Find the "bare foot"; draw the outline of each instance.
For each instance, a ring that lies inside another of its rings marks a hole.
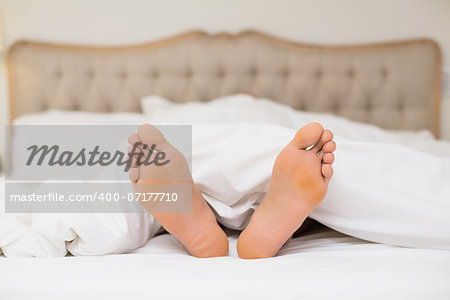
[[[274,164],[270,186],[263,201],[253,215],[247,227],[241,234],[238,240],[237,247],[238,254],[242,258],[262,258],[273,257],[283,245],[301,225],[313,209],[318,206],[326,195],[328,183],[333,173],[332,164],[334,160],[333,152],[336,147],[331,131],[323,129],[319,123],[310,123],[299,130],[292,141],[280,152]]]
[[[170,185],[176,182],[192,182],[192,212],[188,213],[154,213],[150,212],[161,224],[164,228],[182,243],[191,255],[198,257],[207,257],[226,256],[228,253],[228,240],[225,234],[218,224],[213,213],[193,181],[188,164],[184,156],[166,140],[160,131],[151,125],[146,124],[140,127],[137,133],[130,135],[129,142],[132,145],[141,142],[140,151],[144,153],[143,159],[148,153],[148,149],[155,144],[157,152],[164,152],[169,162],[163,166],[149,165],[137,165],[135,159],[129,173],[130,178],[134,185],[135,192],[140,193],[147,193],[152,192],[156,188],[155,183],[167,182],[169,191]],[[145,150],[143,145],[148,145]],[[129,152],[133,148],[129,147]]]

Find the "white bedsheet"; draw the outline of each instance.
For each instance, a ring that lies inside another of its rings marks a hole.
[[[11,259],[0,257],[0,298],[5,299],[179,299],[187,298],[204,299],[416,299],[450,299],[450,251],[403,248],[367,242],[332,231],[326,230],[291,240],[275,258],[260,260],[240,260],[234,251],[237,235],[230,235],[230,257],[199,259],[189,256],[180,244],[172,237],[167,234],[153,238],[143,247],[128,254],[93,257],[31,258]]]

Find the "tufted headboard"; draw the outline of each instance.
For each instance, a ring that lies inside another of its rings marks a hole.
[[[9,51],[8,60],[9,67],[11,120],[21,115],[51,109],[76,110],[106,112],[140,111],[140,98],[147,95],[156,94],[177,102],[206,101],[223,95],[245,92],[286,104],[300,110],[330,113],[392,129],[407,129],[412,130],[429,129],[438,137],[439,119],[441,60],[438,44],[430,40],[423,39],[367,45],[343,46],[321,46],[300,44],[283,40],[256,32],[243,32],[236,35],[224,34],[211,35],[196,31],[183,34],[164,40],[141,45],[121,47],[101,47],[62,45],[28,41],[17,42]]]

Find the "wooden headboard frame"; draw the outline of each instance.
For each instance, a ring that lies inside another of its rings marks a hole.
[[[160,41],[131,46],[108,47],[65,45],[31,41],[18,41],[8,51],[8,62],[10,105],[10,121],[21,115],[51,109],[79,110],[103,112],[140,111],[139,101],[141,97],[151,94],[157,94],[177,102],[198,101],[207,101],[216,97],[239,92],[247,92],[307,111],[331,113],[393,129],[428,129],[439,137],[441,75],[442,61],[439,47],[434,41],[425,38],[412,40],[363,45],[327,46],[311,45],[287,41],[254,31],[247,31],[234,35],[224,33],[212,35],[199,31],[192,31]]]

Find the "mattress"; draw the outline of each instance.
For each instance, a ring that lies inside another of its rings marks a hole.
[[[404,248],[368,242],[327,229],[320,229],[301,237],[294,238],[285,245],[275,258],[260,260],[243,260],[238,258],[235,249],[237,234],[233,232],[229,234],[230,256],[218,258],[202,259],[189,256],[180,243],[166,233],[152,239],[143,247],[126,254],[117,255],[50,258],[31,258],[9,259],[0,256],[0,293],[2,299],[163,299],[198,298],[231,299],[241,298],[252,299],[273,298],[292,299],[322,299],[326,298],[355,299],[381,299],[450,299],[450,251]]]

